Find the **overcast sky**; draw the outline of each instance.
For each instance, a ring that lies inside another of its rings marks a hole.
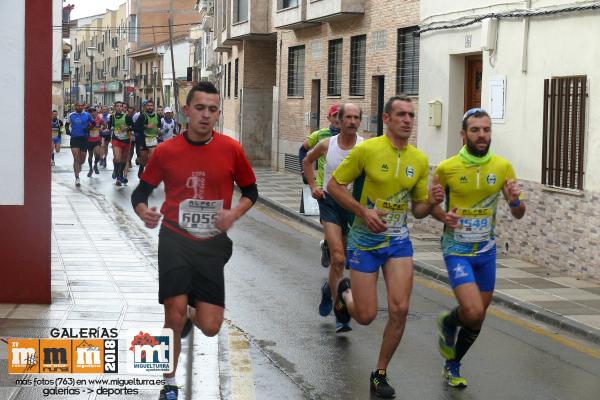
[[[125,0],[69,0],[63,2],[63,6],[70,4],[76,5],[75,6],[71,13],[71,19],[77,19],[89,16],[98,14],[103,13],[108,9],[113,10],[117,9],[120,5],[125,3]]]

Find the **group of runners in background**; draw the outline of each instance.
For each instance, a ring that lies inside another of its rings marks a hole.
[[[67,114],[64,122],[59,119],[56,111],[52,111],[52,165],[55,165],[54,154],[60,152],[63,132],[70,137],[69,145],[73,156],[73,169],[76,187],[81,185],[80,173],[87,158],[88,169],[87,178],[100,174],[100,167],[107,168],[109,148],[113,150],[113,165],[112,178],[117,186],[127,185],[128,180],[127,176],[132,164],[134,151],[136,155],[135,163],[139,165],[138,176],[142,175],[145,167],[158,144],[179,134],[181,126],[173,117],[173,111],[168,107],[156,110],[153,100],[143,100],[141,112],[119,101],[110,106],[90,106],[77,102],[73,111]]]

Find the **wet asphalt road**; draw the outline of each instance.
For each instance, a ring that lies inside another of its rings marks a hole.
[[[250,340],[257,399],[370,399],[368,376],[375,365],[386,320],[385,285],[380,277],[378,288],[380,312],[377,319],[367,328],[353,323],[354,331],[343,334],[334,334],[334,316],[323,318],[318,315],[319,289],[327,271],[320,266],[318,243],[320,234],[261,206],[256,206],[229,233],[234,242],[234,254],[226,269],[227,295],[226,317],[231,325],[241,330]],[[454,299],[447,294],[445,286],[417,276],[412,296],[409,319],[403,340],[387,372],[399,399],[525,399],[600,400],[600,360],[586,349],[599,350],[592,345],[553,333],[543,327],[502,310],[489,315],[479,338],[463,361],[462,372],[471,385],[465,391],[448,388],[441,379],[442,361],[436,349],[435,317],[440,310],[454,306]],[[137,182],[134,169],[130,175],[130,187],[116,190],[107,170],[88,181],[86,165],[82,177],[82,190],[101,194],[104,199],[123,210],[134,219],[129,200],[130,193]],[[72,181],[68,160],[61,152],[60,163],[54,170],[65,182]],[[159,205],[163,195],[158,189],[150,200],[151,204]],[[150,234],[156,238],[156,229]]]

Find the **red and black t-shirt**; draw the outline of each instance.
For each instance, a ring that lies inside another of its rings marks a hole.
[[[199,144],[188,141],[187,132],[157,146],[144,171],[142,180],[153,186],[157,186],[163,181],[165,190],[165,200],[161,207],[161,212],[166,220],[165,226],[179,233],[184,233],[172,226],[170,221],[177,222],[179,217],[179,204],[186,199],[223,200],[223,209],[230,209],[234,187],[234,182],[241,187],[252,185],[256,180],[253,170],[239,142],[214,130],[212,138],[207,144]]]

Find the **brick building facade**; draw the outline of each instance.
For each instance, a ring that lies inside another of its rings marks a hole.
[[[352,102],[358,104],[364,112],[360,135],[370,137],[382,132],[381,114],[385,100],[403,90],[415,100],[415,109],[418,109],[418,37],[411,34],[419,23],[419,1],[394,2],[385,0],[347,1],[346,8],[340,3],[340,10],[307,10],[307,20],[296,22],[297,29],[279,31],[277,80],[279,84],[279,109],[278,144],[273,153],[272,167],[276,169],[296,169],[298,148],[308,133],[318,128],[327,126],[327,111],[330,105],[337,102]],[[290,66],[298,49],[303,49],[304,65]],[[404,86],[399,71],[410,73],[410,84]],[[290,86],[290,73],[304,75],[301,82],[297,77]],[[410,57],[409,71],[405,66],[407,59],[402,56]],[[416,144],[416,129],[410,141]],[[298,6],[314,7],[314,5],[302,3]],[[402,41],[407,37],[410,42],[408,46]],[[300,88],[292,87],[300,83]],[[291,21],[282,21],[283,25]]]

